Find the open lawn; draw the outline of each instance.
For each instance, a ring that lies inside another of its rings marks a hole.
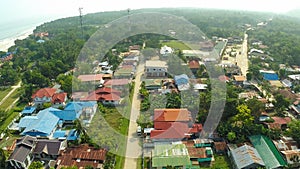
[[[190,48],[186,45],[183,43],[179,41],[173,40],[165,42],[161,42],[162,46],[166,45],[174,49],[185,50],[189,50]]]
[[[0,105],[0,110],[5,110],[11,106],[12,104],[19,96],[20,91],[18,89],[16,90]]]
[[[6,89],[0,89],[0,100],[1,100],[13,89],[10,87]]]
[[[4,122],[0,124],[0,131],[5,131],[3,130],[7,129],[8,125],[12,122],[12,120],[18,116],[20,114],[18,113],[20,112],[11,111],[7,112],[8,114],[7,118],[3,121]]]
[[[214,165],[213,163],[212,167],[199,167],[202,169],[229,169],[231,168],[229,160],[227,156],[222,156],[216,155],[214,156],[215,160]]]

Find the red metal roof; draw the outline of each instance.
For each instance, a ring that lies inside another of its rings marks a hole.
[[[193,127],[191,128],[189,132],[192,133],[198,133],[202,131],[202,124],[193,124]]]
[[[179,121],[190,121],[191,119],[191,117],[190,112],[186,109],[155,109],[154,112],[154,121],[172,121],[170,122]]]
[[[51,97],[55,94],[56,90],[57,89],[51,88],[44,88],[40,89],[33,94],[32,97],[32,98],[36,98],[36,97],[40,98],[47,97]]]
[[[129,81],[128,79],[111,79],[104,82],[105,87],[106,86],[117,86],[126,85],[130,82]]]
[[[173,123],[171,127],[166,130],[152,130],[150,134],[150,138],[153,139],[182,139],[188,137],[189,137],[189,135],[185,135],[188,133],[189,129],[187,123]]]
[[[80,80],[83,82],[87,82],[98,81],[102,80],[103,76],[103,74],[90,74],[86,75],[79,75],[78,78]]]
[[[189,68],[192,69],[199,69],[200,65],[198,61],[196,60],[193,60],[189,61]]]
[[[92,101],[103,101],[101,100],[110,101],[118,101],[122,98],[120,96],[121,92],[117,90],[115,90],[111,88],[102,87],[104,88],[100,88],[95,91],[94,91],[90,93],[89,94],[89,95],[81,99],[81,100]]]
[[[52,103],[63,103],[65,100],[67,96],[67,93],[63,92],[65,93],[55,93],[52,97]]]

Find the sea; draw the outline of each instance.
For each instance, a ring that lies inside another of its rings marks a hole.
[[[8,21],[3,23],[2,24],[0,20],[0,40],[9,39],[20,36],[27,32],[27,31],[32,29],[32,30],[36,28],[36,26],[38,26],[44,23],[45,22],[52,21],[50,20],[54,18],[48,18],[42,17],[44,18],[25,19],[21,20]]]

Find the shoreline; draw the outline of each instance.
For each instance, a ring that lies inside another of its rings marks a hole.
[[[10,47],[15,45],[15,40],[22,40],[28,37],[29,37],[29,35],[33,34],[33,32],[36,28],[36,26],[34,27],[24,31],[21,33],[12,37],[1,40],[0,41],[0,51],[2,51],[7,52]]]

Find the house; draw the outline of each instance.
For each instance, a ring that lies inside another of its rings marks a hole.
[[[108,74],[89,74],[85,75],[79,75],[77,78],[82,82],[89,82],[95,84],[99,84],[101,80],[110,79],[112,78],[112,75]]]
[[[195,84],[194,86],[194,90],[203,91],[207,90],[208,85],[206,84]]]
[[[162,55],[166,55],[174,53],[173,52],[172,48],[165,45],[162,47],[161,46],[160,53]]]
[[[127,79],[132,78],[136,70],[135,66],[133,65],[120,65],[116,70],[113,75],[115,79],[125,79],[123,78]]]
[[[265,167],[265,164],[260,155],[256,149],[248,145],[244,145],[235,149],[230,150],[230,155],[234,164],[234,168],[237,169],[250,169],[254,168]]]
[[[44,140],[37,140],[35,147],[32,153],[34,155],[34,159],[39,161],[43,161],[48,163],[51,160],[56,160],[60,154],[65,148],[66,146],[66,142],[61,141],[57,140],[46,140],[42,139]]]
[[[37,90],[32,96],[32,100],[33,98],[34,105],[43,105],[41,104],[49,102],[57,106],[64,105],[67,100],[67,93],[63,92],[59,92],[57,89],[53,88],[44,88]]]
[[[147,60],[145,64],[145,68],[146,76],[149,77],[165,77],[167,76],[168,68],[167,63],[165,61],[151,60]]]
[[[100,102],[105,105],[118,105],[121,99],[120,94],[121,96],[121,92],[117,90],[111,88],[105,87],[101,87],[103,88],[98,88],[98,89],[92,92],[90,92],[88,96],[84,98],[80,99],[83,101],[95,101]]]
[[[113,86],[114,88],[119,87],[124,88],[125,85],[129,84],[129,80],[127,79],[109,79],[111,80],[107,80],[104,82],[104,86],[107,87],[111,87]]]
[[[257,151],[264,163],[266,168],[282,168],[288,164],[286,162],[280,154],[273,143],[268,137],[261,135],[252,135],[254,136],[250,136],[249,138],[252,144]]]
[[[286,79],[285,79],[281,81],[284,87],[291,88],[292,86],[292,82],[290,80]]]
[[[299,146],[297,142],[290,137],[283,137],[279,140],[273,140],[273,142],[278,150],[279,150],[284,157],[288,164],[299,164],[300,154]]]
[[[264,124],[270,129],[278,129],[285,130],[287,127],[287,125],[290,121],[291,123],[291,118],[289,117],[278,117],[274,116],[276,117],[270,117],[275,121],[270,123],[264,122]]]
[[[190,87],[189,83],[189,79],[187,75],[186,74],[182,74],[180,75],[176,75],[174,78],[175,83],[177,86],[178,90],[182,91],[184,90],[188,90]]]
[[[53,95],[56,93],[56,89],[52,88],[44,88],[37,90],[32,96],[32,97],[34,104],[42,104],[46,102],[51,102],[52,100]]]
[[[184,144],[156,144],[154,147],[154,149],[152,155],[152,168],[158,169],[162,169],[168,167],[166,166],[170,166],[178,168],[186,168],[191,165],[190,159],[187,148],[186,147]]]
[[[243,85],[243,83],[246,79],[245,76],[242,76],[234,75],[233,78],[236,85]]]
[[[32,152],[35,146],[37,139],[34,137],[29,136],[25,136],[20,139],[17,140],[15,149],[14,150],[6,162],[7,162],[8,166],[15,169],[27,169],[30,165],[34,159]]]
[[[28,135],[36,137],[51,137],[53,133],[57,127],[60,119],[55,115],[50,112],[53,111],[61,111],[61,110],[53,108],[48,108],[41,111],[35,116],[26,116],[22,118],[21,119],[18,125],[20,132],[21,130],[21,135]]]
[[[214,48],[214,43],[211,41],[203,41],[205,42],[200,42],[200,50],[203,51],[212,51]]]
[[[36,112],[36,107],[31,106],[27,106],[22,110],[21,114],[24,116],[32,115],[32,114]]]
[[[75,147],[69,147],[65,149],[57,159],[56,162],[57,167],[55,168],[60,169],[66,167],[76,166],[78,168],[83,168],[87,166],[90,166],[94,168],[103,168],[103,165],[105,161],[106,157],[107,150],[103,149],[98,149],[85,144],[84,145],[80,145]]]
[[[146,79],[144,80],[145,84],[145,88],[148,90],[157,90],[162,88],[162,80],[164,79]]]
[[[224,141],[220,141],[222,142],[215,142],[213,143],[213,147],[216,153],[219,154],[226,154],[227,150],[227,143]]]
[[[151,140],[155,142],[163,142],[178,141],[189,138],[192,134],[191,135],[189,124],[191,121],[191,113],[186,109],[155,109],[154,112],[154,130],[151,131],[150,136]],[[202,129],[202,125],[201,127],[200,131]],[[197,129],[196,127],[194,130]]]
[[[190,155],[190,160],[192,164],[195,168],[199,167],[199,163],[202,166],[210,166],[214,159],[211,147],[196,147],[195,145],[195,141],[191,140],[193,141],[183,141],[183,142],[186,147],[188,151],[189,157]]]
[[[194,60],[190,60],[188,63],[188,65],[193,74],[196,74],[200,67],[200,64],[198,60],[192,59]]]
[[[140,46],[138,45],[132,45],[134,46],[129,46],[129,52],[136,52],[140,50]]]

